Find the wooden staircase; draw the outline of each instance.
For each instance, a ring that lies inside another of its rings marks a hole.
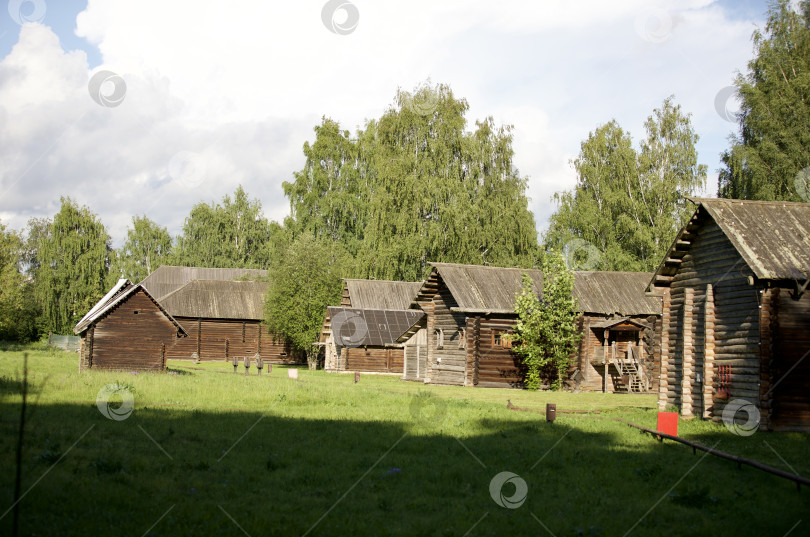
[[[631,346],[628,351],[626,357],[616,358],[613,362],[619,375],[613,377],[614,387],[617,391],[622,391],[626,390],[629,393],[646,393],[649,389],[649,380],[646,376],[639,360],[640,356],[640,348]]]

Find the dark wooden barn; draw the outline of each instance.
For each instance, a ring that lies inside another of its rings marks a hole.
[[[488,387],[522,387],[523,373],[519,358],[512,350],[507,335],[513,332],[517,317],[514,311],[515,298],[522,286],[522,275],[526,272],[533,280],[536,294],[542,296],[542,273],[538,270],[438,263],[433,263],[433,269],[413,302],[426,313],[427,352],[413,363],[406,358],[406,379],[442,384]],[[641,391],[654,388],[657,341],[656,333],[659,329],[660,301],[644,295],[650,273],[576,272],[574,291],[583,313],[578,322],[584,336],[571,371],[582,389],[616,391],[634,389]]]
[[[350,371],[403,374],[404,354],[410,350],[417,353],[416,346],[425,336],[413,330],[413,336],[404,341],[399,341],[402,335],[422,322],[423,314],[409,309],[410,304],[421,286],[421,282],[403,282],[375,280],[345,279],[340,307],[328,307],[318,343],[323,349],[325,370],[335,372]],[[340,325],[338,334],[332,334],[333,321]]]
[[[239,357],[260,355],[264,361],[271,363],[302,363],[306,357],[300,352],[294,350],[289,342],[271,336],[263,322],[264,314],[264,295],[268,284],[264,282],[216,280],[192,280],[159,299],[162,306],[183,326],[189,337],[175,345],[168,353],[169,359],[230,360],[235,356]]]
[[[709,199],[696,199],[697,208],[687,225],[681,230],[652,278],[649,291],[663,298],[661,369],[659,406],[676,405],[684,417],[696,416],[721,421],[726,405],[751,405],[757,409],[760,429],[809,431],[810,424],[810,293],[806,292],[810,278],[810,204]]]
[[[74,328],[74,333],[81,336],[80,359],[80,370],[91,369],[138,371],[161,371],[165,369],[167,356],[177,343],[185,339],[186,333],[182,326],[161,306],[143,286],[132,284],[128,279],[121,279],[80,321]]]

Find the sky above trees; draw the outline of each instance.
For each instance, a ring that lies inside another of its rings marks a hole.
[[[340,9],[332,17],[321,0],[296,2],[184,3],[132,0],[118,2],[20,1],[22,12],[0,12],[0,222],[20,230],[31,217],[53,216],[65,194],[96,212],[108,228],[116,247],[123,243],[133,215],[145,214],[176,235],[194,203],[219,200],[240,185],[260,199],[266,216],[279,222],[290,212],[281,185],[304,167],[303,142],[315,140],[314,128],[326,115],[353,133],[368,119],[381,117],[400,89],[412,90],[426,80],[446,84],[470,103],[469,122],[492,115],[496,124],[514,124],[515,165],[528,180],[530,203],[539,230],[544,229],[553,210],[552,194],[575,186],[576,172],[570,163],[591,131],[613,119],[639,143],[645,119],[669,94],[689,114],[698,135],[699,163],[708,165],[706,194],[715,195],[720,157],[736,124],[721,116],[737,104],[716,99],[752,57],[751,32],[764,25],[767,2],[706,1],[588,0],[539,2],[450,0],[439,2],[353,2],[358,19]],[[98,86],[103,92],[124,80],[123,101],[102,106],[92,99],[87,84],[102,69],[121,76]]]

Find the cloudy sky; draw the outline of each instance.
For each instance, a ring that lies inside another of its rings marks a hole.
[[[516,165],[529,179],[530,205],[541,233],[554,209],[553,192],[573,187],[575,175],[570,163],[588,133],[614,117],[638,141],[644,136],[643,122],[669,94],[690,114],[699,137],[699,160],[710,168],[706,195],[715,195],[719,157],[736,125],[727,119],[737,106],[726,90],[752,57],[751,33],[765,24],[766,0],[503,0],[499,1],[457,0],[393,2],[386,0],[207,1],[123,0],[11,0],[0,14],[0,222],[21,229],[30,217],[52,216],[58,209],[60,196],[67,195],[97,212],[119,246],[133,215],[145,214],[176,234],[194,203],[218,201],[241,183],[251,196],[259,198],[269,219],[281,220],[290,210],[280,185],[303,165],[302,147],[324,115],[353,131],[392,105],[397,88],[411,90],[427,80],[446,84],[470,103],[468,122],[492,115],[497,123],[514,125]]]

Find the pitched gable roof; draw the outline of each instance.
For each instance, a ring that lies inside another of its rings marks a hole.
[[[344,279],[344,288],[349,300],[348,306],[353,308],[370,309],[401,310],[407,310],[422,285],[422,282],[408,282],[377,280]]]
[[[649,289],[654,285],[665,285],[669,278],[677,272],[679,260],[690,247],[696,236],[695,232],[709,219],[713,220],[723,232],[758,279],[769,280],[810,280],[810,203],[754,201],[725,199],[694,198],[698,206],[688,224],[680,230],[649,284]]]
[[[171,314],[177,317],[191,317],[196,318],[262,320],[264,316],[264,294],[267,288],[268,284],[264,282],[241,281],[203,280],[193,280],[162,298],[160,302]]]
[[[432,285],[428,281],[440,278],[447,286],[456,303],[455,310],[466,312],[514,313],[515,298],[522,288],[522,275],[526,272],[532,279],[535,292],[542,297],[543,273],[536,269],[507,268],[432,262],[433,270],[420,291],[420,297],[429,294]],[[581,312],[609,315],[656,315],[661,313],[661,303],[659,299],[644,295],[645,287],[652,274],[633,272],[577,271],[575,275],[573,294],[579,300],[579,307]]]
[[[181,334],[188,335],[182,327],[150,293],[141,284],[133,285],[131,281],[127,279],[119,279],[115,286],[100,300],[88,312],[73,329],[74,334],[80,334],[115,308],[119,304],[138,291],[142,291],[163,313],[177,328]]]
[[[140,282],[156,299],[160,300],[167,295],[194,280],[214,280],[227,281],[248,278],[254,279],[267,277],[267,271],[258,269],[189,267],[164,265],[153,271],[150,275]]]

